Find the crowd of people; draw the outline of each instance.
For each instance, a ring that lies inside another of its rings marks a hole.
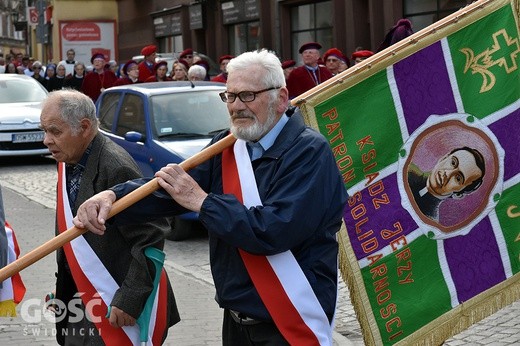
[[[173,64],[171,71],[168,71],[168,63],[157,59],[157,46],[149,45],[140,50],[144,58],[141,62],[130,60],[120,67],[115,60],[109,60],[101,53],[95,53],[91,58],[89,68],[82,62],[75,60],[75,49],[69,49],[66,54],[67,58],[57,63],[50,63],[45,66],[41,62],[23,54],[9,55],[5,57],[0,57],[0,73],[16,73],[31,76],[43,85],[49,92],[66,88],[81,91],[96,101],[103,90],[112,86],[124,85],[147,82],[176,81],[210,81],[227,83],[227,73],[226,66],[234,56],[228,54],[220,56],[218,60],[220,71],[218,75],[210,77],[209,72],[210,65],[190,48],[186,49],[180,53],[178,58]],[[331,48],[321,57],[319,51],[322,47],[319,43],[311,42],[303,45],[300,49],[303,65],[298,67],[296,61],[292,60],[284,61],[282,65],[288,84],[291,97],[295,96],[347,69],[351,65],[371,56],[373,52],[366,50],[359,50],[353,53],[351,59],[347,58],[338,48]]]
[[[142,61],[130,60],[123,64],[119,64],[113,60],[109,60],[101,53],[94,53],[87,70],[85,63],[75,60],[75,53],[74,49],[67,50],[65,59],[57,63],[50,63],[45,66],[39,61],[21,53],[14,55],[9,53],[6,57],[0,56],[0,73],[19,73],[34,77],[49,91],[58,90],[66,88],[79,90],[88,95],[95,102],[103,90],[112,86],[148,82],[175,81],[210,81],[227,83],[227,65],[235,56],[227,54],[223,55],[218,58],[220,73],[214,77],[209,74],[210,64],[190,47],[181,52],[169,72],[167,62],[157,57],[157,47],[153,45],[147,45],[141,49]],[[413,33],[410,20],[401,19],[396,24],[387,34],[375,52],[359,47],[348,57],[340,49],[333,47],[321,54],[322,45],[317,42],[307,42],[300,47],[301,65],[297,66],[297,62],[291,59],[282,61],[282,66],[287,83],[290,98],[294,98],[324,81],[358,63]]]

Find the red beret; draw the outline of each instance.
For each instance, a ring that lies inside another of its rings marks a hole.
[[[308,49],[316,49],[318,50],[322,48],[322,47],[319,43],[315,42],[310,42],[302,45],[299,50],[299,53],[302,54],[303,52],[304,51]]]
[[[347,60],[343,53],[338,49],[336,48],[331,48],[325,52],[323,56],[323,60],[326,61],[329,56],[333,56],[345,62],[348,62],[345,60]]]
[[[142,48],[141,53],[142,55],[147,56],[151,55],[156,52],[157,52],[157,47],[154,45],[149,45]]]
[[[361,58],[359,57],[367,58],[375,54],[371,51],[367,50],[359,50],[361,51],[357,51],[352,54],[352,59]]]
[[[189,63],[187,61],[183,59],[179,59],[178,62],[178,63],[182,64],[185,68],[187,71],[189,67]]]
[[[101,59],[105,60],[105,57],[103,53],[94,53],[91,58],[91,63],[93,63],[95,59]]]
[[[128,68],[129,70],[133,65],[137,65],[137,62],[133,60],[130,60],[126,62],[122,69],[125,75],[127,75]]]
[[[297,63],[293,60],[287,60],[282,63],[282,69],[284,69],[295,66],[296,64]]]
[[[230,55],[224,55],[220,57],[219,60],[219,64],[222,63],[223,60],[230,60],[234,58],[234,56]]]
[[[187,55],[193,55],[193,49],[189,48],[188,48],[184,50],[180,53],[179,58],[181,59],[185,57]]]
[[[195,64],[195,65],[199,65],[205,68],[206,71],[209,71],[210,67],[208,62],[206,60],[202,59],[200,60],[198,60]]]

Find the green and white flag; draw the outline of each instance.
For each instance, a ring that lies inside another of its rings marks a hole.
[[[321,132],[328,140],[350,196],[344,216],[344,228],[340,233],[342,257],[341,265],[367,344],[426,343],[438,344],[476,322],[520,298],[520,103],[520,0],[480,0],[392,46],[295,99],[293,103],[300,106],[308,124]]]

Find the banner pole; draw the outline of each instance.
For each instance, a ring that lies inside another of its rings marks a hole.
[[[86,229],[80,229],[74,226],[22,256],[15,261],[0,269],[0,283],[63,246],[65,244],[78,237],[87,231]],[[234,143],[236,139],[231,133],[225,137],[179,164],[185,171],[187,171],[215,156]],[[160,188],[156,177],[148,182],[115,202],[108,216],[110,218],[154,192]]]

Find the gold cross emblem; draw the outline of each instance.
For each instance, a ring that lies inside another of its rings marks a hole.
[[[491,67],[496,66],[503,67],[508,74],[518,69],[517,59],[520,52],[520,46],[518,37],[515,38],[509,37],[504,28],[493,34],[493,45],[476,56],[471,48],[463,48],[459,50],[466,55],[466,64],[464,70],[464,74],[471,70],[472,74],[478,73],[482,75],[483,81],[480,91],[482,93],[489,91],[494,87],[496,80],[494,73],[490,71]]]

